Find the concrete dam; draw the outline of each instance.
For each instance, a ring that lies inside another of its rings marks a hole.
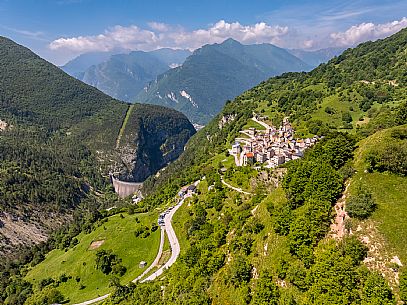
[[[111,176],[112,183],[114,187],[115,191],[119,196],[119,197],[124,198],[137,192],[142,189],[143,183],[124,182],[117,179],[113,176]]]

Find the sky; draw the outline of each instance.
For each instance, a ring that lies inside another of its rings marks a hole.
[[[141,50],[148,51],[163,47],[195,49],[209,43],[219,43],[228,38],[233,38],[245,44],[260,43],[271,43],[284,48],[319,49],[329,47],[351,47],[368,40],[375,40],[389,36],[407,26],[407,0],[312,0],[170,0],[110,0],[0,0],[0,35],[5,36],[29,48],[45,59],[57,65],[61,65],[82,53],[118,50]]]

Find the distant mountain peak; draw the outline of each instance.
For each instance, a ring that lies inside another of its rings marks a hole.
[[[243,45],[240,42],[232,38],[229,38],[225,40],[220,44],[223,45]]]

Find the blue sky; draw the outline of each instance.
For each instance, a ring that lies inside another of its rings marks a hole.
[[[56,64],[61,64],[82,53],[93,51],[108,51],[114,49],[133,49],[148,50],[164,47],[195,49],[206,43],[220,42],[229,37],[234,38],[244,43],[273,43],[282,47],[314,49],[335,46],[351,46],[363,41],[385,37],[407,26],[407,1],[403,0],[388,1],[344,0],[313,1],[305,0],[290,1],[242,0],[169,1],[161,0],[140,1],[136,0],[118,0],[112,1],[94,0],[0,0],[0,35],[8,37],[30,48],[41,56]]]

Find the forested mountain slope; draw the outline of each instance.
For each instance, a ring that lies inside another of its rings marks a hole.
[[[195,131],[185,116],[175,111],[161,107],[144,105],[135,105],[133,111],[126,117],[130,108],[128,104],[115,100],[96,89],[71,77],[25,48],[6,38],[0,37],[0,118],[2,127],[0,131],[0,215],[1,253],[10,253],[15,245],[43,241],[52,229],[61,225],[71,218],[73,210],[82,204],[96,207],[104,201],[93,198],[93,191],[104,191],[109,185],[106,176],[112,169],[132,181],[141,181],[176,158],[182,150],[187,140]],[[117,143],[119,130],[123,130],[123,140]],[[132,171],[132,166],[140,170]]]
[[[285,50],[269,44],[251,45],[243,45],[231,38],[220,44],[207,45],[197,50],[187,59],[183,65],[158,76],[149,86],[136,97],[136,101],[141,102],[167,106],[180,111],[187,115],[194,123],[205,124],[221,110],[225,101],[234,97],[258,83],[271,76],[280,74],[284,72],[309,70],[311,67]]]

